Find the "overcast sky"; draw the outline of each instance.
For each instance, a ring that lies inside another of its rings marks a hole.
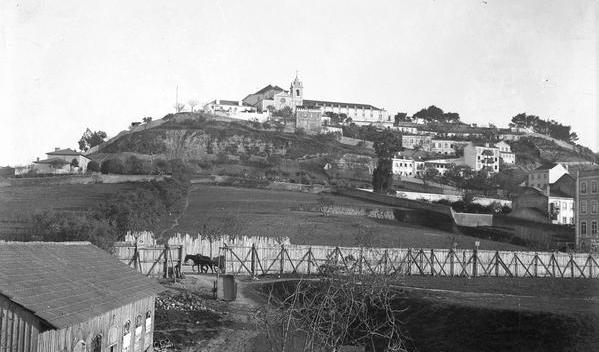
[[[104,130],[111,136],[147,115],[158,119],[173,110],[177,84],[181,102],[194,98],[204,103],[215,98],[238,100],[270,83],[287,88],[298,69],[306,98],[374,104],[395,113],[400,110],[410,114],[433,104],[445,110],[459,113],[465,122],[492,123],[505,127],[513,115],[525,112],[571,125],[584,145],[599,151],[598,83],[597,78],[599,8],[594,0],[388,1],[118,1],[108,0],[14,1],[0,0],[0,165],[26,164],[56,147],[75,147],[85,128]]]

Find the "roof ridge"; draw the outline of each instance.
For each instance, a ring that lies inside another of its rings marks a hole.
[[[73,241],[55,242],[33,241],[6,241],[0,240],[0,245],[9,245],[13,244],[28,245],[41,245],[39,244],[48,245],[92,245],[92,243],[88,241]]]

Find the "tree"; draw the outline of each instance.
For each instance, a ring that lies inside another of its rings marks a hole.
[[[282,118],[285,124],[293,118],[293,110],[288,106],[284,106],[283,108],[274,112],[273,115],[274,116]]]
[[[90,172],[100,172],[100,165],[97,161],[93,160],[91,160],[87,165],[87,171]]]
[[[377,166],[373,172],[372,178],[373,192],[384,193],[391,189],[393,183],[392,166],[392,161],[389,159],[379,159]]]
[[[407,113],[403,112],[398,112],[394,117],[394,121],[396,126],[399,122],[410,122],[411,120],[411,118],[407,116]]]
[[[185,104],[181,103],[177,103],[173,106],[175,109],[176,113],[179,113],[183,111],[185,107]]]
[[[386,130],[381,133],[375,141],[373,145],[376,153],[377,157],[385,159],[391,159],[399,151],[403,150],[401,136],[396,134],[389,130]]]
[[[417,119],[419,118],[424,120],[428,122],[456,123],[460,121],[460,117],[458,113],[445,113],[442,109],[432,105],[425,109],[422,109],[413,115],[413,119]]]
[[[105,174],[123,174],[125,173],[125,169],[124,165],[120,159],[106,159],[101,163],[101,167],[100,168],[102,173]]]
[[[438,178],[440,174],[438,170],[435,168],[430,166],[425,168],[422,172],[418,173],[417,172],[417,177],[422,180],[424,185],[427,185],[428,181],[430,181],[434,180]]]
[[[79,162],[77,158],[73,158],[71,161],[70,166],[74,168],[77,167],[79,167]]]
[[[192,99],[188,101],[188,105],[190,108],[190,110],[193,114],[194,110],[195,106],[196,106],[200,103],[197,100],[193,99]]]
[[[80,150],[84,152],[97,145],[102,144],[107,137],[106,132],[100,130],[92,132],[88,127],[78,142]]]
[[[126,167],[126,170],[128,174],[133,174],[137,175],[148,174],[150,173],[144,162],[140,159],[133,155],[128,158],[127,159],[125,163]]]
[[[142,119],[143,123],[147,124],[151,122],[152,121],[152,117],[145,117]]]

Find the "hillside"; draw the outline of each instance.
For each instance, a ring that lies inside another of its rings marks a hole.
[[[580,146],[572,146],[572,149],[565,148],[552,141],[542,138],[530,136],[516,141],[509,142],[513,151],[516,155],[517,165],[526,170],[531,170],[544,163],[551,162],[561,162],[576,165],[589,165],[592,163],[599,163],[597,156],[588,148]]]
[[[275,129],[265,124],[220,118],[202,113],[181,113],[166,116],[163,123],[151,125],[147,128],[138,128],[128,133],[122,133],[97,148],[97,151],[89,155],[93,159],[100,161],[110,158],[118,158],[124,160],[132,155],[147,162],[159,159],[181,159],[198,173],[225,174],[234,175],[249,174],[258,179],[272,178],[304,183],[327,183],[331,180],[324,170],[324,165],[341,159],[346,155],[358,155],[370,159],[374,157],[373,150],[360,145],[342,144],[335,137],[328,135],[309,136],[304,134],[288,133]]]

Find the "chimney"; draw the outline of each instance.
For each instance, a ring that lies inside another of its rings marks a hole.
[[[215,99],[216,105],[220,105],[220,100],[219,99]]]
[[[37,157],[36,161],[39,162],[39,157]]]
[[[238,101],[238,106],[242,106],[243,104],[243,102],[242,101]]]
[[[59,147],[55,147],[54,150],[54,151],[58,151],[61,149]]]

